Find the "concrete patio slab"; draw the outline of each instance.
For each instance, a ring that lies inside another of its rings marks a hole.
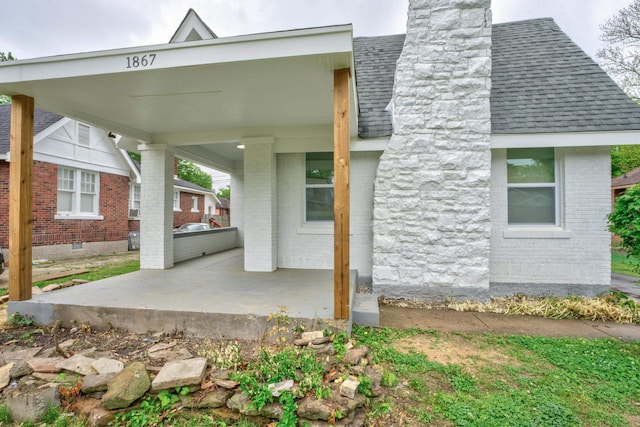
[[[32,318],[36,324],[50,324],[59,320],[68,327],[72,322],[85,323],[97,328],[122,328],[138,333],[158,331],[172,332],[181,331],[191,335],[216,338],[263,339],[269,327],[267,316],[283,311],[293,322],[302,322],[308,327],[315,325],[321,328],[333,326],[350,331],[350,322],[333,320],[333,272],[329,270],[306,270],[280,269],[274,272],[262,273],[244,272],[243,267],[243,249],[235,249],[183,262],[168,270],[145,270],[34,296],[31,300],[9,303],[9,315],[16,312]],[[355,291],[356,275],[352,271],[351,280],[352,296]]]

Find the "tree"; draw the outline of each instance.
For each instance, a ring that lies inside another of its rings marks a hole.
[[[18,59],[13,56],[11,52],[6,52],[8,53],[2,52],[0,50],[0,62],[7,61]],[[10,104],[12,99],[8,96],[4,95],[0,95],[0,104]]]
[[[634,0],[629,6],[620,10],[617,15],[607,20],[601,27],[601,40],[608,45],[596,53],[601,60],[604,69],[616,78],[626,92],[636,101],[640,101],[640,0]]]
[[[230,187],[228,184],[227,186],[220,189],[216,194],[217,198],[220,199],[224,198],[226,199],[230,199]]]
[[[212,179],[210,175],[203,171],[196,165],[192,162],[183,159],[179,159],[178,164],[178,177],[207,189],[212,189]]]
[[[611,146],[611,176],[614,177],[622,175],[640,166],[640,145],[623,145],[619,146]]]
[[[608,215],[608,227],[609,231],[618,235],[622,240],[621,246],[626,250],[628,256],[634,259],[640,259],[640,185],[636,185],[626,190],[624,194],[616,199],[612,213]],[[633,267],[636,271],[640,271],[640,264],[636,262]]]

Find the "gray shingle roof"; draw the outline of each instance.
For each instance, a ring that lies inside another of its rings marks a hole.
[[[385,109],[391,100],[397,59],[402,51],[405,34],[387,36],[371,37],[360,37],[354,39],[354,55],[359,108],[359,135],[364,138],[371,138],[390,135],[392,130],[391,123],[391,113]]]
[[[6,153],[10,151],[10,134],[11,112],[11,107],[10,103],[5,105],[0,105],[0,153]],[[39,109],[35,109],[34,114],[34,136],[36,135],[50,126],[63,118],[63,116]]]
[[[492,134],[640,130],[640,107],[631,100],[592,59],[581,50],[558,26],[551,17],[493,25],[492,58],[493,65],[491,98]],[[359,103],[359,135],[365,139],[392,135],[391,114],[384,110],[391,99],[396,62],[402,50],[405,35],[354,38],[354,52]]]
[[[596,63],[569,38],[551,18],[543,18],[493,25],[492,52],[493,72],[491,97],[492,133],[523,133],[640,130],[640,107],[627,96]]]

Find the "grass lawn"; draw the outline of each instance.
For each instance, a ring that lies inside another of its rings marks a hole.
[[[95,281],[111,277],[136,271],[140,269],[140,264],[139,260],[130,260],[124,262],[104,265],[91,268],[89,272],[57,279],[44,281],[35,282],[33,285],[41,288],[50,284],[64,283],[74,279],[79,279],[91,281]]]
[[[640,273],[633,271],[632,266],[630,260],[625,253],[621,252],[612,251],[611,256],[611,266],[612,272],[623,274],[636,277],[640,277]]]
[[[373,351],[374,362],[384,367],[383,380],[391,389],[384,401],[372,403],[369,409],[371,425],[480,426],[622,426],[637,425],[640,418],[640,342],[625,343],[614,340],[559,339],[538,337],[450,334],[443,334],[432,331],[377,329],[354,327],[354,336]]]

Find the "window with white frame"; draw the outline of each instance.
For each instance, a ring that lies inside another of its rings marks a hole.
[[[90,215],[97,216],[99,209],[99,174],[72,168],[58,167],[58,195],[57,199],[58,214],[67,215]]]
[[[192,202],[191,211],[194,212],[199,212],[198,205],[198,197],[196,196],[192,196]]]
[[[78,123],[77,128],[77,140],[78,144],[84,146],[89,147],[90,145],[90,126],[82,123]]]
[[[305,166],[305,222],[328,221],[333,221],[334,217],[333,204],[334,206],[334,178],[333,153],[306,153]]]
[[[139,217],[140,213],[141,188],[139,184],[130,183],[129,204],[129,217],[135,218]]]
[[[559,218],[558,209],[558,194],[556,157],[554,148],[520,148],[507,150],[508,221],[509,225],[558,225]]]
[[[176,211],[180,211],[180,192],[178,191],[174,191],[173,196],[173,210]]]

